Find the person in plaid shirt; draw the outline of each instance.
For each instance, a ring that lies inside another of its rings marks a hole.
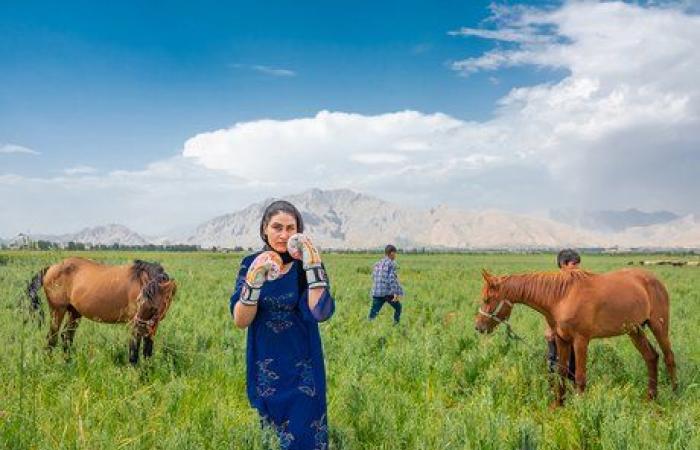
[[[394,310],[394,324],[399,324],[402,309],[401,298],[404,294],[403,288],[399,282],[397,272],[397,265],[395,261],[397,250],[395,246],[390,244],[385,247],[385,257],[375,264],[373,268],[373,285],[371,293],[372,299],[372,303],[369,315],[369,320],[375,319],[381,309],[387,301]]]

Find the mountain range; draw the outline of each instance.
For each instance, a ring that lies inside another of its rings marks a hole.
[[[349,249],[368,249],[379,248],[390,242],[402,248],[485,249],[527,249],[573,247],[580,248],[600,247],[647,248],[700,248],[700,222],[692,215],[682,217],[666,212],[646,213],[636,210],[590,213],[554,212],[549,219],[495,210],[467,211],[441,205],[428,210],[408,208],[349,190],[325,190],[314,189],[286,198],[302,212],[306,230],[322,248]],[[114,224],[84,229],[77,233],[55,236],[37,235],[30,238],[61,242],[80,242],[93,245],[100,244],[145,245],[151,243],[191,244],[207,248],[260,248],[259,224],[265,207],[272,199],[250,205],[239,211],[213,218],[199,225],[186,237],[167,236],[145,237],[122,225]]]
[[[58,235],[42,234],[20,235],[12,239],[4,239],[5,243],[8,244],[26,239],[35,240],[40,240],[58,243],[76,242],[94,245],[110,245],[114,244],[127,245],[147,245],[154,241],[146,238],[125,226],[117,224],[105,225],[85,228],[75,233],[71,233]]]
[[[674,213],[666,211],[644,212],[634,208],[622,211],[613,211],[609,210],[597,211],[590,211],[570,209],[560,210],[554,210],[550,212],[550,217],[554,220],[572,225],[580,228],[607,233],[612,232],[620,232],[633,227],[640,227],[666,223],[682,218]]]

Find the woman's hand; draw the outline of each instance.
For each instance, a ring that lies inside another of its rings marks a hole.
[[[328,286],[327,276],[322,266],[320,254],[308,236],[300,233],[297,233],[289,238],[287,242],[288,251],[293,258],[301,260],[305,271],[309,288],[326,287]]]
[[[273,251],[266,251],[257,256],[253,261],[247,272],[245,281],[240,298],[241,303],[248,305],[257,305],[259,297],[260,291],[265,281],[270,281],[278,278],[283,264],[279,255]]]

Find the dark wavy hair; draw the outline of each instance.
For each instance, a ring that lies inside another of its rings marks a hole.
[[[301,214],[295,206],[289,202],[284,200],[279,200],[271,202],[266,208],[261,219],[259,233],[261,238],[266,245],[269,245],[265,233],[265,229],[269,223],[272,217],[281,212],[283,212],[291,215],[295,218],[297,227],[297,232],[301,234],[304,230],[304,222]]]
[[[557,256],[557,264],[559,268],[560,268],[570,262],[573,262],[580,265],[581,258],[578,252],[572,249],[568,248],[560,251]]]

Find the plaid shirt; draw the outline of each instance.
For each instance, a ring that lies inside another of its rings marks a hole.
[[[381,297],[393,295],[403,296],[404,294],[403,289],[399,282],[397,274],[397,265],[394,261],[387,257],[385,257],[375,264],[373,268],[373,285],[371,293],[372,297]]]

